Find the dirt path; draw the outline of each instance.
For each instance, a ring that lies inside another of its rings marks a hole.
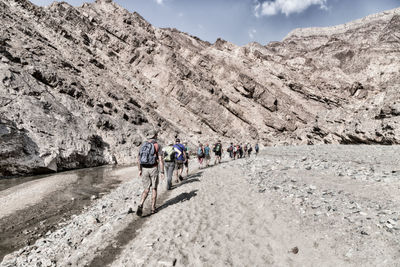
[[[237,165],[227,163],[213,168],[200,171],[196,176],[189,179],[186,183],[172,191],[168,199],[174,205],[165,204],[169,208],[162,208],[156,215],[152,216],[142,224],[140,229],[136,229],[135,236],[120,252],[118,257],[110,266],[147,266],[167,265],[188,266],[292,266],[306,265],[310,256],[317,260],[315,248],[296,254],[291,251],[297,246],[306,249],[308,245],[299,234],[300,229],[295,228],[291,222],[285,223],[268,206],[268,201],[263,194],[254,191],[254,187],[247,183]],[[330,262],[329,251],[325,256],[326,262]],[[340,259],[331,262],[341,263]]]

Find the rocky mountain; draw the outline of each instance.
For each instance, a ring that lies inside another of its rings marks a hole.
[[[245,142],[257,141],[265,145],[338,143],[347,144],[400,144],[400,130],[398,117],[400,113],[400,59],[400,9],[388,11],[337,27],[294,30],[281,42],[274,42],[265,46],[255,43],[240,47],[220,39],[213,44],[174,29],[160,29],[151,25],[137,13],[131,13],[109,0],[101,0],[75,8],[64,2],[41,8],[25,0],[0,0],[0,93],[0,176],[34,174],[115,163],[128,164],[135,162],[137,150],[147,129],[155,126],[160,132],[160,139],[167,143],[177,135],[191,143],[201,141],[210,143],[219,138],[224,141]]]

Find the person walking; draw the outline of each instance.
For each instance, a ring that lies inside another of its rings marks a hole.
[[[222,151],[222,145],[220,140],[218,140],[218,142],[214,145],[213,152],[214,152],[216,157],[215,160],[214,165],[221,163]]]
[[[156,211],[157,188],[159,181],[159,170],[161,170],[161,176],[164,180],[164,166],[163,157],[159,154],[160,149],[160,145],[156,142],[157,136],[157,132],[154,130],[149,130],[146,134],[147,141],[143,143],[139,151],[138,157],[139,175],[142,179],[142,183],[144,188],[142,195],[140,204],[138,205],[136,213],[138,216],[142,216],[143,206],[146,199],[149,193],[150,189],[152,189],[152,195],[151,212],[153,215]]]
[[[206,143],[206,146],[204,148],[204,152],[206,163],[206,167],[209,167],[209,165],[211,158],[211,150],[208,143]]]
[[[252,144],[248,144],[248,151],[247,149],[248,153],[248,156],[250,159],[251,153],[253,149],[251,145]]]
[[[237,154],[238,150],[237,152],[237,145],[234,145],[233,148],[233,159],[236,160]]]
[[[259,146],[257,142],[255,145],[255,149],[256,157],[258,155],[259,151]]]
[[[244,157],[243,156],[243,149],[241,145],[238,145],[239,157],[240,158]]]
[[[233,151],[234,153],[233,149],[234,151],[233,147],[233,143],[230,143],[230,145],[227,150],[228,153],[229,151],[229,156],[232,160],[233,158]]]
[[[173,146],[176,153],[175,154],[175,161],[176,179],[176,183],[183,180],[183,177],[182,177],[184,165],[187,160],[187,158],[184,145],[180,143],[180,139],[178,138],[177,138],[174,146]]]
[[[187,144],[187,142],[185,142],[184,145],[185,149],[186,161],[184,162],[184,166],[186,170],[186,177],[188,177],[189,173],[189,165],[190,153],[189,148]]]
[[[172,178],[175,167],[175,153],[176,153],[172,143],[162,149],[163,153],[163,157],[166,175],[167,177],[167,190],[171,190],[172,186]]]
[[[244,152],[243,151],[243,156],[246,157],[248,148],[246,143],[245,143],[243,148]]]
[[[203,145],[199,142],[198,148],[197,150],[197,154],[198,160],[200,167],[199,166],[200,170],[203,166],[203,160],[205,155],[204,150],[204,149]]]

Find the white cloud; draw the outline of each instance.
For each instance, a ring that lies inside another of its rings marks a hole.
[[[164,4],[164,0],[156,0],[156,3],[160,5],[163,5]]]
[[[273,1],[268,1],[261,3],[258,1],[255,2],[254,9],[254,13],[257,18],[263,15],[270,16],[280,13],[284,14],[288,16],[293,13],[300,13],[308,8],[313,5],[318,5],[322,9],[327,10],[327,0],[275,0]]]
[[[255,0],[254,11],[255,16],[258,17],[260,16],[260,13],[261,3],[256,0]]]
[[[254,29],[250,29],[252,30],[249,30],[248,34],[251,39],[254,39],[255,38],[255,34],[258,32]]]

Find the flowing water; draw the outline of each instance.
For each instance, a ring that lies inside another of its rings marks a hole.
[[[105,194],[115,187],[121,182],[130,178],[134,170],[133,167],[123,167],[106,166],[94,168],[71,171],[56,174],[0,180],[0,202],[2,206],[0,210],[0,261],[7,254],[23,246],[32,244],[39,238],[43,236],[50,230],[56,229],[59,224],[70,218],[71,215],[79,213],[94,200]]]

